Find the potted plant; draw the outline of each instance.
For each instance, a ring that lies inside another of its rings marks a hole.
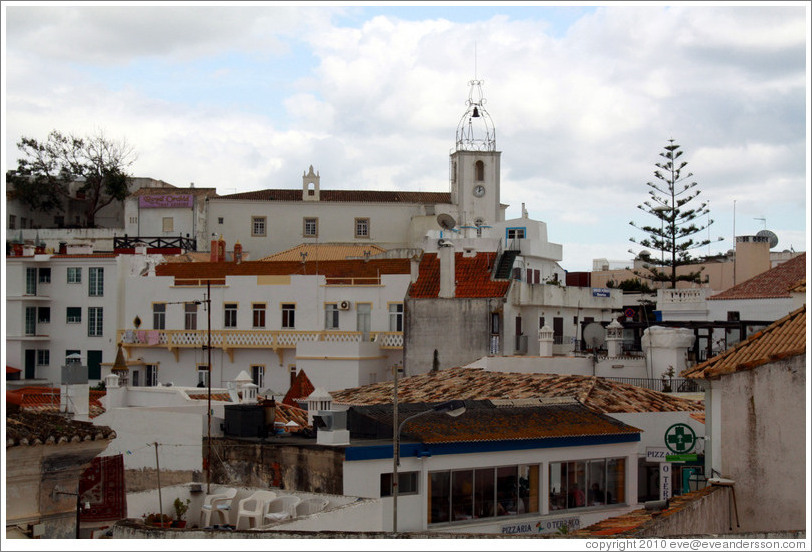
[[[186,522],[183,518],[188,510],[190,499],[188,499],[184,502],[179,497],[174,500],[173,506],[175,511],[176,519],[172,521],[172,528],[185,528]]]
[[[172,519],[168,514],[152,513],[143,515],[145,524],[150,525],[156,527],[167,528],[171,527]]]

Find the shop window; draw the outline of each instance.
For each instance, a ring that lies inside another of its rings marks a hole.
[[[413,495],[418,493],[418,478],[419,472],[398,472],[398,479],[399,485],[398,496],[409,495]],[[392,481],[393,473],[384,473],[380,475],[380,497],[388,497],[393,495]]]

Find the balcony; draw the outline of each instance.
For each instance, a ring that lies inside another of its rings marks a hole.
[[[272,349],[278,353],[285,349],[295,349],[298,343],[319,341],[324,342],[362,342],[364,332],[273,330],[211,330],[211,347],[221,349],[229,355],[229,359],[233,362],[233,352],[237,349]],[[131,329],[117,331],[117,339],[130,357],[133,348],[165,348],[173,353],[177,362],[181,349],[189,349],[202,348],[208,345],[209,338],[207,330],[138,330]],[[381,349],[403,349],[403,332],[369,332],[369,340],[378,344]]]

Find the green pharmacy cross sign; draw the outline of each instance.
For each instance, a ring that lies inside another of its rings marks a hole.
[[[665,444],[670,451],[677,454],[688,453],[692,451],[696,444],[696,436],[694,431],[688,424],[678,423],[669,427],[665,433]]]

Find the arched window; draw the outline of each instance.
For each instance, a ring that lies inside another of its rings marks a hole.
[[[475,163],[475,170],[476,180],[479,181],[484,181],[485,178],[484,173],[484,162],[480,160]]]

